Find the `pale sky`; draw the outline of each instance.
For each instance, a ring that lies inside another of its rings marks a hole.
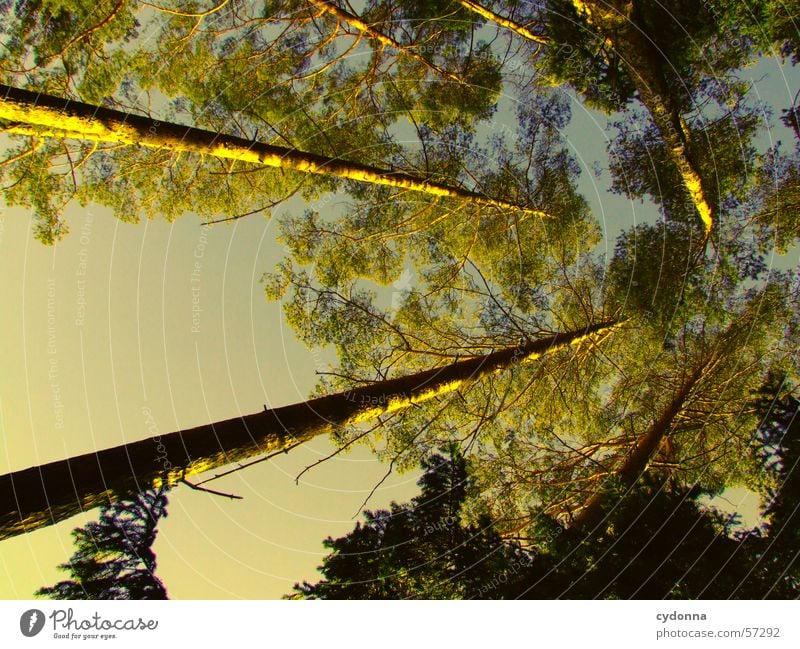
[[[324,369],[325,355],[305,349],[285,326],[279,304],[266,302],[258,279],[277,262],[283,250],[274,242],[274,227],[262,217],[250,217],[233,225],[204,228],[191,216],[172,224],[157,220],[136,225],[121,223],[103,210],[71,209],[69,235],[52,249],[33,240],[29,215],[17,208],[3,212],[0,233],[1,301],[7,307],[0,325],[3,345],[0,349],[0,473],[149,437],[145,407],[151,412],[161,434],[305,399],[316,381],[315,371]],[[288,592],[295,581],[311,577],[323,554],[321,540],[329,534],[342,535],[354,526],[353,514],[386,469],[363,450],[332,460],[304,476],[299,487],[293,481],[298,472],[334,448],[322,439],[286,455],[216,482],[214,488],[244,496],[239,502],[180,488],[171,493],[171,505],[157,543],[158,573],[174,598],[274,598]],[[72,555],[70,530],[87,519],[75,519],[0,543],[0,598],[24,598],[60,577],[54,567]],[[385,482],[370,506],[386,505],[391,499],[406,500],[416,493],[415,476],[401,476]],[[192,289],[199,288],[200,327],[193,322]]]

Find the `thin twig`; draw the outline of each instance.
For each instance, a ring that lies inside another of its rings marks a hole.
[[[244,497],[233,494],[226,493],[202,487],[199,486],[188,481],[184,478],[181,478],[180,482],[195,490],[204,492],[229,498],[230,499],[242,499]]]
[[[217,474],[212,477],[197,483],[198,486],[228,475],[232,474],[238,471],[271,459],[279,455],[284,454],[300,445],[302,442],[296,442],[283,449],[272,453],[263,457],[244,464],[238,464],[236,468]]]
[[[393,458],[390,463],[388,470],[378,483],[374,486],[366,498],[359,507],[353,516],[353,518],[357,517],[361,512],[378,489],[389,477],[392,473],[394,464],[396,458]]]

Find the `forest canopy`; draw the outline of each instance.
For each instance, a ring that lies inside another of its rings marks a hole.
[[[0,170],[3,201],[30,211],[35,239],[53,247],[71,234],[67,206],[103,205],[121,220],[197,218],[201,227],[227,227],[241,219],[267,219],[277,231],[284,255],[259,273],[266,300],[279,302],[294,336],[306,346],[333,354],[307,401],[163,435],[169,467],[136,442],[73,460],[86,474],[68,483],[70,459],[1,476],[0,539],[40,527],[103,503],[100,522],[77,533],[73,580],[40,591],[49,596],[74,594],[96,571],[143,576],[125,597],[167,596],[154,572],[153,527],[144,534],[142,568],[95,562],[90,540],[108,532],[129,502],[164,512],[166,491],[233,464],[260,461],[324,434],[336,443],[334,455],[364,444],[392,471],[423,469],[420,495],[408,504],[370,512],[349,536],[327,540],[322,582],[297,585],[296,597],[416,598],[525,597],[728,597],[743,592],[795,598],[798,578],[790,548],[798,524],[791,513],[800,318],[797,268],[773,264],[774,254],[797,253],[800,140],[796,105],[769,106],[744,79],[742,70],[774,56],[790,67],[798,58],[798,2],[709,0],[538,0],[534,2],[246,1],[150,3],[134,0],[8,1],[0,4],[0,131],[7,148]],[[602,177],[610,193],[650,206],[642,222],[606,221],[586,195],[581,144],[567,140],[576,106],[602,116],[608,125]],[[762,497],[762,526],[745,533],[701,502],[737,487]],[[515,568],[504,587],[486,593],[483,585]],[[690,566],[704,552],[716,558],[691,575]],[[636,549],[652,537],[654,552],[645,557]],[[663,556],[663,571],[647,562]],[[663,516],[672,527],[654,529]]]

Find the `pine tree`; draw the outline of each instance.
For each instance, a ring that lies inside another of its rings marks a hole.
[[[418,483],[422,492],[408,504],[392,503],[390,510],[365,511],[365,523],[358,523],[352,532],[338,539],[328,538],[323,545],[331,551],[320,568],[325,579],[315,584],[307,582],[295,585],[295,594],[289,598],[326,599],[454,599],[508,597],[512,592],[512,587],[527,570],[532,558],[518,546],[504,542],[485,515],[472,524],[464,522],[462,509],[470,486],[465,459],[452,446],[447,457],[437,453],[422,461],[424,473]],[[499,574],[505,577],[492,583]]]
[[[160,519],[166,517],[168,500],[164,489],[146,491],[131,498],[101,508],[99,519],[73,531],[76,549],[71,559],[59,568],[69,573],[71,578],[37,591],[36,595],[59,600],[91,599],[124,600],[168,599],[166,589],[161,581],[155,576],[156,556],[152,549]]]

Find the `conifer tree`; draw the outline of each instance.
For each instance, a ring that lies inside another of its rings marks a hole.
[[[72,531],[76,550],[68,562],[60,566],[71,578],[39,590],[35,595],[60,600],[92,599],[105,600],[116,599],[125,600],[167,599],[167,591],[160,579],[155,575],[156,557],[152,547],[157,535],[157,525],[167,514],[168,499],[164,489],[145,491],[131,498],[101,508],[99,519]]]

